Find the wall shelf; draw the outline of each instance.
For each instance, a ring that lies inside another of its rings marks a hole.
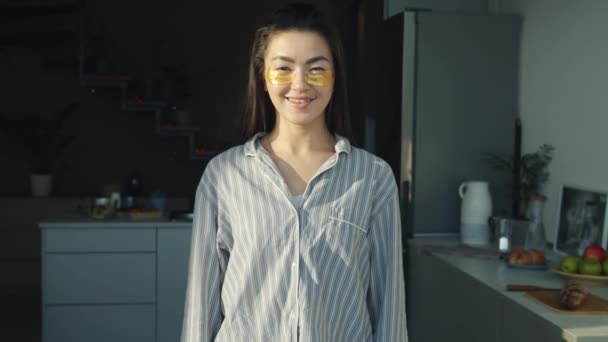
[[[79,11],[81,7],[81,0],[51,0],[47,1],[39,0],[0,0],[0,17],[8,17],[12,18],[17,17],[22,17],[36,15],[50,15],[70,13]]]
[[[169,125],[161,125],[160,128],[161,131],[170,132],[192,132],[199,131],[201,127],[195,126],[189,126]]]
[[[85,76],[85,80],[94,82],[95,81],[128,81],[132,79],[130,76],[122,75],[108,75],[92,74],[88,74],[86,75]]]
[[[57,8],[80,6],[80,0],[0,0],[0,9],[24,8],[28,9],[35,8]]]
[[[82,81],[82,85],[88,87],[111,87],[118,88],[122,89],[123,94],[126,94],[126,88],[127,84],[131,79],[131,77],[124,75],[110,75],[90,74],[86,74]]]
[[[76,39],[78,36],[79,29],[77,25],[69,24],[59,24],[55,25],[42,25],[21,29],[13,27],[7,27],[7,25],[2,25],[2,33],[0,33],[0,45],[19,45],[42,44],[53,44]]]
[[[157,101],[140,101],[130,100],[126,103],[128,107],[149,108],[163,108],[167,106],[168,104],[167,102]]]

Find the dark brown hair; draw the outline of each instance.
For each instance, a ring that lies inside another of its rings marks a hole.
[[[350,115],[348,109],[348,102],[343,48],[336,31],[314,5],[297,3],[285,6],[274,12],[269,23],[256,31],[254,42],[251,49],[247,90],[244,130],[245,140],[250,139],[257,131],[270,132],[275,127],[275,111],[268,95],[264,90],[264,55],[272,35],[281,32],[292,30],[317,33],[321,35],[327,42],[331,51],[335,72],[335,79],[332,97],[326,109],[326,121],[328,129],[332,134],[336,133],[351,138]]]

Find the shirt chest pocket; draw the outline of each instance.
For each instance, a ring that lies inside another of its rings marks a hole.
[[[338,256],[344,263],[350,264],[357,259],[366,255],[368,249],[367,230],[367,223],[364,215],[353,214],[348,207],[338,206],[334,206],[323,228],[325,240],[325,242],[330,250],[331,254]]]
[[[330,226],[340,225],[340,226],[344,225],[344,227],[358,230],[358,232],[363,234],[367,234],[367,216],[365,208],[355,208],[339,202],[331,206],[331,211],[329,217],[329,221]]]
[[[330,226],[340,226],[344,228],[342,229],[355,229],[359,231],[360,233],[358,234],[367,234],[367,228],[361,226],[357,224],[340,217],[336,215],[333,215],[329,217],[330,222]]]

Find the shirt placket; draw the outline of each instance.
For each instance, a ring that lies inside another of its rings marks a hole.
[[[295,287],[292,292],[292,310],[289,316],[291,327],[291,340],[295,342],[299,341],[299,298],[300,276],[299,267],[300,269],[301,241],[300,237],[302,225],[300,209],[296,208],[289,199],[290,193],[286,183],[280,174],[270,156],[265,151],[261,154],[260,161],[268,168],[264,172],[273,184],[278,188],[285,198],[288,203],[296,212],[297,220],[293,236],[294,253],[291,265],[291,283]],[[309,193],[309,187],[317,177],[333,167],[337,163],[338,153],[325,162],[310,180],[305,189],[300,207],[303,207]]]
[[[296,269],[293,273],[296,278],[296,291],[297,289],[296,297],[296,308],[297,308],[295,324],[295,330],[293,333],[293,341],[299,341],[299,327],[298,322],[300,310],[298,297],[299,293],[300,277],[299,266],[300,268],[301,242],[300,236],[303,228],[306,224],[306,222],[302,222],[302,216],[300,212],[306,203],[312,189],[311,184],[324,173],[336,165],[339,155],[338,153],[324,163],[313,177],[309,181],[305,189],[300,207],[300,210],[296,209],[298,216],[298,228],[296,231],[297,238],[295,242],[297,253],[295,254],[296,258],[296,262],[291,266]]]
[[[291,208],[296,212],[297,220],[294,229],[293,239],[294,251],[291,267],[291,279],[290,283],[294,287],[291,292],[292,294],[292,298],[290,298],[292,311],[289,314],[289,320],[291,327],[291,340],[295,342],[298,340],[298,330],[299,308],[298,298],[299,284],[299,267],[300,245],[300,213],[298,209],[293,206],[288,196],[290,195],[288,187],[286,183],[280,174],[270,156],[264,151],[260,156],[260,160],[266,169],[264,173],[283,195]]]
[[[292,328],[292,338],[293,342],[298,341],[299,329],[298,325],[299,313],[299,304],[298,300],[299,284],[299,276],[300,242],[300,216],[301,218],[300,211],[294,207],[297,213],[297,217],[298,217],[295,229],[294,240],[295,251],[293,257],[292,266],[292,283],[295,284],[295,288],[293,292],[293,307],[295,308],[295,312],[292,312],[291,316]]]

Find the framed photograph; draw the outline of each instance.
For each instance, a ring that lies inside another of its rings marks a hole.
[[[599,243],[603,248],[607,248],[608,233],[607,198],[608,192],[595,190],[571,185],[562,185],[558,214],[557,227],[554,248],[555,252],[562,254],[578,255],[582,255],[585,248],[592,243]]]

